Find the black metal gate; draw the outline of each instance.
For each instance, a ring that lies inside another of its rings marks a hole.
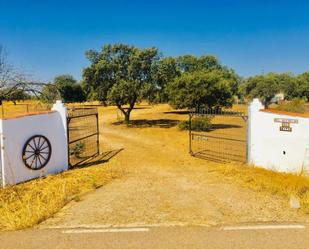
[[[68,146],[68,151],[69,165],[74,166],[78,165],[95,156],[99,154],[99,127],[98,112],[97,108],[68,108],[67,128]]]
[[[201,109],[190,112],[189,117],[189,150],[191,155],[210,160],[220,162],[230,162],[235,161],[244,163],[247,162],[247,115],[243,112],[239,112],[217,109]]]

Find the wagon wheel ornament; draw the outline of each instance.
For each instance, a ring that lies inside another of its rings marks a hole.
[[[46,166],[49,161],[51,156],[52,150],[50,142],[45,136],[40,135],[36,135],[31,137],[26,141],[26,142],[23,148],[22,157],[24,163],[26,167],[33,170],[37,170],[41,169]]]

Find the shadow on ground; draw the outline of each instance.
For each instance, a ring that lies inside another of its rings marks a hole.
[[[129,124],[128,123],[128,127],[138,128],[155,127],[166,128],[170,128],[176,126],[179,122],[179,120],[163,119],[150,120],[144,119],[139,119],[137,120],[131,120]],[[114,122],[113,125],[119,125],[123,124],[123,121],[117,121],[119,122]]]
[[[237,128],[243,128],[245,127],[240,125],[224,124],[211,124],[210,132],[211,131],[221,129]]]
[[[132,109],[137,110],[149,109],[152,107],[148,106],[138,106],[140,107],[135,107]]]
[[[101,154],[81,164],[74,167],[72,168],[83,168],[93,166],[104,163],[108,162],[108,161],[119,153],[123,150],[124,150],[122,147],[121,149],[108,151]]]
[[[163,113],[166,114],[172,114],[185,115],[189,115],[190,112],[186,110],[184,111],[168,111]]]

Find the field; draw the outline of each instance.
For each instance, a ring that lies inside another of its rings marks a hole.
[[[0,118],[8,118],[25,115],[28,114],[49,111],[52,105],[51,104],[43,103],[39,101],[33,100],[27,100],[23,101],[18,101],[14,104],[13,102],[9,101],[4,101],[2,105],[0,107]]]
[[[140,103],[132,113],[132,123],[128,126],[122,124],[120,112],[114,107],[99,107],[101,140],[103,154],[97,164],[87,167],[71,170],[62,174],[51,176],[15,186],[0,191],[0,230],[25,228],[40,223],[40,227],[75,226],[91,224],[103,224],[107,226],[134,225],[213,225],[240,222],[265,221],[309,221],[309,179],[289,174],[281,174],[240,164],[220,163],[204,160],[190,156],[188,152],[188,132],[179,130],[177,125],[180,120],[187,120],[188,116],[185,111],[176,111],[164,104],[152,106]],[[301,210],[293,210],[289,208],[290,196],[296,196],[301,202]],[[91,194],[83,194],[95,189]],[[69,203],[66,207],[57,213],[62,207]]]

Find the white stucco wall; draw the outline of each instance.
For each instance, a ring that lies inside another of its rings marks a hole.
[[[66,123],[66,117],[62,115],[65,109],[58,108],[60,111],[54,111],[43,114],[30,115],[21,117],[4,120],[0,120],[0,138],[1,148],[0,159],[2,167],[3,182],[3,186],[8,185],[12,185],[21,182],[53,173],[57,173],[68,169],[68,161]],[[34,135],[42,135],[48,138],[51,144],[52,152],[49,162],[45,167],[39,170],[32,170],[26,167],[22,159],[22,152],[25,142]]]
[[[276,113],[262,112],[263,106],[256,98],[251,104],[249,108],[248,131],[248,162],[251,164],[263,167],[274,171],[299,173],[303,170],[308,170],[309,166],[306,158],[309,151],[309,118],[293,115],[285,115]],[[291,122],[290,125],[293,131],[281,131],[280,129],[282,118],[285,121]]]

